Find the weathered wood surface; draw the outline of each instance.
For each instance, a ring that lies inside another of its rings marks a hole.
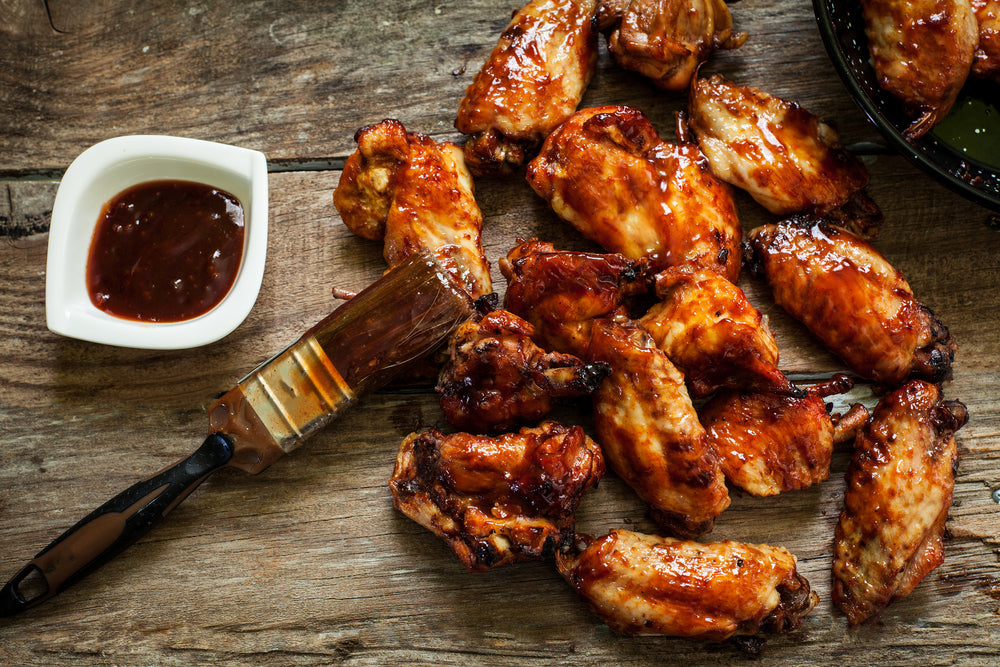
[[[188,454],[205,435],[207,402],[335,306],[330,287],[361,288],[382,271],[379,246],[349,235],[333,211],[331,195],[357,125],[396,115],[414,129],[453,139],[450,123],[462,91],[517,2],[281,4],[205,3],[49,3],[54,32],[41,2],[0,3],[0,169],[11,178],[0,185],[0,457],[0,580],[4,581],[60,532],[117,491]],[[734,646],[661,638],[618,638],[592,616],[548,564],[521,565],[483,574],[467,574],[438,539],[394,511],[386,484],[400,439],[413,429],[446,425],[430,388],[397,386],[376,394],[256,479],[226,470],[212,478],[153,533],[76,588],[15,619],[0,620],[0,664],[638,664],[737,664],[748,660]],[[965,401],[973,418],[958,436],[960,466],[946,544],[947,560],[909,598],[890,607],[878,626],[851,629],[829,600],[830,541],[842,498],[847,451],[837,451],[830,479],[815,489],[764,500],[737,496],[710,536],[786,545],[823,599],[798,632],[769,641],[766,664],[990,664],[1000,655],[1000,506],[990,497],[1000,486],[1000,234],[988,227],[991,214],[943,189],[896,156],[869,156],[873,195],[889,217],[878,246],[907,276],[916,292],[949,326],[961,346],[947,395]],[[86,145],[118,133],[165,132],[254,146],[293,170],[270,175],[271,227],[267,270],[258,303],[246,322],[224,340],[196,351],[156,352],[105,347],[55,336],[43,324],[46,232],[59,171]],[[807,3],[745,0],[732,8],[738,24],[753,34],[744,50],[717,58],[712,67],[824,111],[852,143],[874,139],[826,61]],[[539,235],[565,247],[586,247],[521,181],[478,183],[487,255],[495,262],[519,236]],[[766,289],[745,277],[741,283],[777,330],[783,368],[799,377],[825,376],[839,364],[770,302]],[[642,505],[610,474],[582,504],[577,527],[593,534],[624,525],[649,528]],[[679,99],[656,92],[639,79],[617,75],[605,60],[587,102],[624,101],[644,107],[665,131]],[[770,218],[741,195],[740,216],[747,228]],[[568,411],[560,416],[588,423],[586,414]],[[142,64],[144,46],[157,56]]]

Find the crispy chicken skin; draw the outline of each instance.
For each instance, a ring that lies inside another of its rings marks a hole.
[[[627,318],[627,300],[650,289],[645,262],[630,260],[621,255],[558,251],[549,243],[536,240],[521,242],[499,261],[501,271],[508,281],[504,304],[506,309],[528,320],[535,328],[534,341],[545,349],[571,354],[582,358],[588,353],[593,322],[599,318]]]
[[[346,226],[360,236],[374,240],[384,239],[383,255],[390,267],[423,250],[431,250],[447,270],[476,297],[492,292],[490,268],[481,245],[482,215],[475,199],[472,178],[465,166],[460,148],[448,142],[438,144],[426,135],[407,132],[400,121],[390,119],[359,129],[355,136],[359,148],[348,159],[334,195],[334,203]]]
[[[598,14],[598,28],[607,33],[609,49],[618,65],[625,69],[636,71],[651,79],[658,87],[669,90],[683,90],[687,88],[698,67],[707,60],[714,50],[739,48],[746,40],[747,34],[734,32],[731,14],[724,0],[610,0],[602,3]]]
[[[752,87],[738,85],[717,74],[694,81],[689,98],[688,126],[708,160],[715,176],[748,192],[752,198],[772,213],[783,215],[801,212],[818,215],[830,214],[846,205],[850,213],[843,216],[856,227],[853,231],[869,237],[874,236],[883,216],[865,191],[870,176],[860,161],[843,148],[836,132],[816,116],[798,105]],[[687,134],[682,126],[680,135]]]
[[[595,71],[597,60],[597,34],[593,29],[591,20],[596,8],[596,0],[532,0],[516,12],[488,59],[467,89],[460,104],[455,126],[462,133],[470,136],[464,147],[465,157],[471,171],[477,176],[508,173],[522,167],[549,133],[575,111]]]
[[[992,80],[1000,83],[1000,0],[971,0],[971,6],[975,14],[978,26],[978,46],[975,53],[971,73],[975,76]]]
[[[902,274],[867,242],[844,230],[823,221],[793,220],[777,224],[763,225],[750,232],[748,239],[748,267],[764,278],[772,290],[775,302],[800,321],[857,374],[892,389],[911,377],[940,382],[950,376],[955,344],[947,329],[926,306],[917,301]]]
[[[862,0],[861,4],[872,62],[881,87],[901,101],[909,115],[914,119],[903,134],[912,141],[923,135],[950,110],[970,72],[979,39],[978,25],[969,0]]]
[[[699,416],[712,442],[727,480],[754,496],[772,496],[782,492],[805,489],[828,478],[834,443],[853,439],[855,431],[867,421],[868,411],[860,404],[854,405],[844,417],[829,414],[823,399],[827,396],[848,391],[854,384],[846,375],[837,375],[829,381],[807,388],[802,396],[781,395],[772,393],[746,393],[730,390],[720,392],[699,410]]]
[[[656,275],[656,295],[660,300],[638,321],[684,375],[691,397],[702,398],[721,387],[789,393],[795,389],[777,367],[779,353],[765,318],[750,303],[740,288],[714,272],[686,267],[671,267]]]
[[[611,372],[593,396],[595,432],[609,465],[650,507],[651,516],[663,530],[678,537],[693,538],[711,530],[715,518],[729,506],[730,500],[719,463],[685,388],[683,377],[643,329],[636,325],[599,320],[594,325],[589,359],[609,364]]]
[[[584,493],[597,484],[605,470],[601,449],[577,426],[568,427],[548,420],[533,428],[522,428],[519,432],[492,437],[458,433],[447,436],[435,430],[410,434],[403,440],[389,484],[396,509],[445,540],[466,568],[475,572],[519,561],[549,559],[564,542],[572,541],[575,511]]]
[[[446,420],[457,429],[479,433],[505,431],[520,423],[537,421],[550,412],[555,398],[587,396],[593,392],[608,373],[607,367],[600,364],[585,364],[576,356],[555,352],[545,352],[530,340],[535,329],[527,321],[505,310],[494,310],[478,318],[462,323],[451,338],[448,347],[448,358],[440,373],[437,388]]]
[[[615,632],[626,635],[659,634],[706,640],[724,640],[734,636],[787,632],[796,629],[818,600],[806,579],[796,572],[796,558],[784,548],[735,542],[701,543],[643,534],[625,530],[613,530],[602,538],[577,535],[576,551],[559,552],[556,557],[559,572],[587,603],[594,613]]]
[[[844,507],[835,532],[832,598],[847,616],[851,626],[876,617],[887,605],[908,595],[929,572],[944,561],[942,538],[953,491],[957,452],[953,434],[968,420],[965,406],[957,401],[943,401],[940,387],[915,379],[885,397],[876,408],[871,421],[858,436],[846,476]]]
[[[735,282],[740,272],[739,244],[742,232],[729,187],[711,175],[708,163],[696,145],[689,143],[674,144],[662,141],[650,121],[640,110],[624,106],[605,106],[578,111],[546,138],[539,155],[528,165],[527,178],[532,188],[551,205],[556,214],[606,250],[634,259],[648,257],[655,271],[673,265],[687,264],[716,271]]]

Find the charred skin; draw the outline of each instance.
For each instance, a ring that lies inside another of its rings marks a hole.
[[[597,388],[610,369],[601,364],[586,364],[576,356],[555,352],[546,352],[532,342],[534,327],[523,319],[505,310],[494,310],[477,319],[462,324],[453,335],[448,346],[448,358],[440,373],[437,387],[445,417],[451,425],[460,430],[480,433],[505,431],[521,423],[534,422],[549,414],[555,398],[588,396]]]
[[[446,435],[433,430],[408,435],[402,443],[389,485],[397,509],[444,540],[469,571],[481,571],[515,562],[549,558],[573,536],[574,513],[584,493],[597,484],[606,469],[600,448],[578,426],[568,427],[550,421],[493,438],[462,433]]]
[[[785,632],[796,629],[818,600],[804,577],[796,572],[796,558],[783,548],[734,542],[700,543],[642,534],[624,530],[614,530],[600,539],[578,534],[575,549],[557,553],[556,560],[559,572],[587,603],[591,610],[615,632],[626,635],[657,634],[718,641],[740,636]]]
[[[605,106],[577,111],[547,137],[538,156],[528,164],[527,179],[533,190],[550,204],[557,215],[606,250],[633,259],[647,258],[654,271],[681,264],[712,270],[735,282],[740,272],[739,244],[742,232],[729,186],[713,176],[705,157],[695,144],[663,142],[647,117],[640,110],[625,106]]]
[[[473,174],[477,176],[508,174],[518,171],[532,157],[548,134],[575,111],[596,69],[597,57],[597,34],[593,29],[591,19],[596,9],[596,0],[531,0],[516,12],[489,57],[468,87],[460,104],[455,124],[456,129],[469,136],[464,148],[465,160]]]
[[[795,219],[778,224],[764,225],[750,232],[747,245],[749,269],[766,280],[777,304],[802,323],[857,374],[887,387],[895,387],[911,377],[939,382],[950,377],[956,345],[946,328],[927,307],[916,299],[902,274],[868,243],[847,231],[821,220]]]
[[[730,505],[730,499],[718,460],[684,386],[683,376],[641,328],[633,324],[620,324],[602,320],[595,323],[588,360],[607,363],[612,371],[593,395],[595,431],[609,465],[650,507],[650,515],[664,531],[679,537],[692,538],[710,531],[716,517]]]
[[[953,492],[957,453],[954,434],[969,418],[963,403],[943,400],[940,386],[914,379],[881,400],[867,426],[858,435],[847,472],[844,506],[835,532],[832,599],[843,610],[852,626],[876,618],[887,605],[908,595],[926,575],[944,561],[942,538]]]

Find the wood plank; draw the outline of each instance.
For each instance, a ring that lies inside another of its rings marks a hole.
[[[358,127],[395,115],[411,129],[442,139],[458,139],[452,125],[459,100],[521,0],[471,0],[467,2],[339,2],[177,3],[165,0],[115,2],[11,0],[0,7],[0,175],[22,171],[59,173],[83,150],[100,140],[125,134],[167,133],[235,144],[261,150],[275,163],[342,159],[353,150],[352,134]],[[705,71],[722,71],[741,83],[762,86],[835,120],[847,143],[879,140],[847,94],[825,54],[809,3],[780,0],[756,0],[732,5],[736,26],[752,36],[741,50],[716,54]],[[588,105],[616,103],[639,105],[668,137],[675,110],[684,105],[684,95],[660,92],[640,77],[615,68],[602,45],[600,68],[584,102]]]
[[[588,612],[548,563],[526,564],[482,574],[467,574],[438,539],[393,510],[386,484],[400,440],[413,429],[447,427],[430,388],[398,385],[375,395],[257,478],[225,470],[209,480],[157,530],[89,579],[37,610],[0,622],[0,664],[195,664],[566,664],[741,664],[747,659],[731,644],[706,644],[667,638],[626,638],[613,635]],[[361,288],[383,270],[379,245],[350,236],[330,204],[338,171],[272,173],[268,267],[258,302],[247,321],[227,338],[199,350],[160,352],[113,348],[62,338],[45,330],[43,277],[47,234],[29,234],[0,243],[0,431],[0,573],[7,578],[59,533],[112,494],[193,450],[205,433],[205,406],[216,395],[335,306],[330,287]],[[951,328],[961,346],[947,395],[967,402],[973,419],[958,437],[961,461],[946,543],[947,561],[908,598],[890,607],[880,625],[849,630],[829,597],[830,542],[842,498],[848,451],[837,450],[830,479],[814,489],[763,500],[737,496],[710,536],[785,545],[799,557],[801,570],[823,599],[800,631],[768,642],[768,664],[981,664],[995,658],[1000,642],[997,505],[992,498],[1000,455],[1000,288],[1000,236],[985,224],[990,215],[929,181],[897,156],[872,159],[873,195],[888,212],[880,249],[909,276],[915,290]],[[521,181],[482,181],[476,192],[486,220],[485,243],[498,289],[504,286],[494,262],[521,236],[539,235],[563,247],[586,247]],[[840,366],[770,302],[765,288],[744,278],[750,298],[773,318],[785,369],[806,376],[823,376]],[[595,534],[620,525],[651,530],[643,505],[611,474],[583,501],[577,528]],[[10,211],[50,211],[53,183],[24,182],[10,188]],[[771,219],[748,198],[739,196],[741,217],[746,228]],[[559,416],[589,425],[587,411],[563,410]]]

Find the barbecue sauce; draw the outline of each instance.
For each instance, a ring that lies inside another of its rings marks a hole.
[[[195,318],[207,312],[221,302],[234,283],[242,260],[244,237],[244,212],[240,201],[231,194],[205,184],[178,180],[159,180],[139,184],[122,191],[104,205],[91,242],[86,273],[88,291],[94,306],[110,314],[125,319],[153,322],[176,322]]]

